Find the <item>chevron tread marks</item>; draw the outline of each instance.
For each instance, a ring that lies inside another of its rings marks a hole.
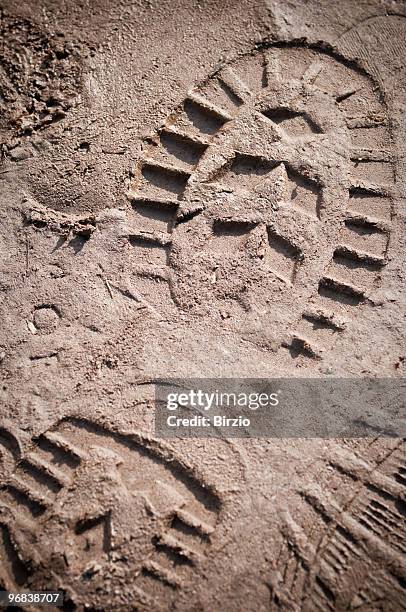
[[[86,419],[68,418],[33,441],[25,454],[17,453],[17,443],[10,435],[2,434],[7,446],[11,448],[16,460],[0,489],[0,551],[4,564],[0,577],[5,589],[37,584],[41,581],[38,562],[58,573],[58,567],[65,567],[60,577],[75,602],[79,603],[92,592],[97,601],[97,589],[103,579],[107,588],[118,566],[123,573],[129,570],[127,561],[131,559],[132,595],[142,604],[143,600],[153,602],[159,594],[166,599],[187,584],[207,554],[220,517],[221,503],[217,494],[198,480],[190,469],[153,440],[134,434],[119,434]],[[30,540],[33,536],[37,540],[35,560],[30,555]],[[64,554],[73,571],[66,570]],[[140,541],[136,548],[131,543],[134,537]],[[45,544],[52,539],[53,545]]]
[[[369,306],[368,296],[385,272],[392,224],[396,168],[389,115],[378,88],[364,72],[327,52],[293,45],[277,45],[257,50],[225,64],[192,90],[147,143],[129,189],[135,215],[129,220],[134,235],[143,235],[142,239],[129,238],[134,248],[134,266],[146,279],[149,267],[160,267],[176,309],[219,318],[218,312],[228,312],[224,325],[243,334],[254,326],[252,319],[260,309],[266,330],[262,337],[249,331],[250,341],[266,347],[268,341],[288,349],[291,357],[322,358],[355,317]],[[220,223],[248,228],[241,236],[217,230]],[[156,248],[146,248],[146,239]]]

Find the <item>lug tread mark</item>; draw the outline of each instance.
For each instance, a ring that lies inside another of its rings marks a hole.
[[[187,130],[182,129],[175,124],[170,123],[164,127],[163,130],[164,133],[179,137],[181,139],[193,143],[196,147],[200,149],[204,152],[210,144],[210,138],[207,138],[204,134],[200,133],[197,136],[195,133],[191,134],[186,131]]]
[[[17,437],[10,431],[4,427],[0,427],[0,444],[7,449],[12,456],[15,462],[17,462],[21,456],[21,447]]]
[[[358,288],[334,278],[325,276],[319,281],[319,294],[324,297],[327,297],[338,302],[353,306],[357,306],[365,300],[365,296],[362,290]]]
[[[239,237],[246,236],[255,226],[255,224],[249,221],[234,221],[226,218],[224,219],[215,219],[213,223],[213,234],[216,236],[220,236]]]
[[[218,72],[213,75],[196,89],[192,90],[190,97],[195,98],[195,101],[202,103],[209,104],[212,110],[214,110],[221,120],[225,118],[234,116],[243,102],[234,90],[234,87],[229,85],[226,79],[222,79]]]
[[[360,553],[357,542],[349,532],[341,526],[337,524],[334,535],[335,537],[334,543],[336,547],[341,549],[345,555],[351,556],[355,555],[356,557],[360,555]]]
[[[382,184],[376,183],[374,180],[356,179],[351,181],[351,186],[349,191],[350,195],[354,193],[367,193],[374,194],[379,197],[392,197],[396,195],[396,192],[394,186],[390,184]]]
[[[32,516],[35,517],[42,514],[46,511],[47,507],[46,501],[43,496],[39,494],[34,490],[30,489],[25,483],[13,475],[10,480],[2,489],[3,495],[6,499],[6,503],[9,502],[9,505],[13,508],[17,504],[23,508],[27,509]]]
[[[279,56],[276,49],[268,50],[264,57],[264,65],[263,86],[268,87],[272,83],[277,83],[281,82],[282,78],[281,69],[281,64]]]
[[[375,536],[380,539],[382,538],[382,530],[377,525],[375,520],[371,520],[370,516],[364,510],[364,513],[360,513],[357,517],[357,522],[364,528],[370,532]]]
[[[22,479],[28,487],[32,488],[39,491],[44,491],[44,496],[46,497],[60,491],[62,487],[59,481],[45,471],[41,467],[37,467],[33,462],[31,462],[25,457],[20,462],[14,473],[14,475]]]
[[[0,582],[4,582],[0,586],[9,590],[14,590],[16,586],[21,587],[25,585],[30,575],[30,571],[26,564],[22,560],[10,529],[7,524],[0,522],[0,555],[2,559],[2,565],[0,568]]]
[[[45,509],[51,505],[53,501],[53,499],[48,490],[42,494],[35,486],[38,483],[32,482],[28,483],[27,480],[26,475],[21,469],[21,463],[15,472],[8,479],[6,487],[15,489],[17,491],[22,495],[31,500],[35,505],[43,507]]]
[[[319,570],[316,576],[316,583],[322,582],[324,586],[329,592],[329,596],[326,597],[333,602],[335,601],[335,592],[337,584],[337,579],[338,573],[335,567],[322,558],[318,563]],[[326,593],[323,594],[326,596]]]
[[[132,200],[131,204],[135,215],[137,224],[137,228],[140,232],[157,231],[163,234],[172,232],[174,224],[178,207],[179,206],[148,199],[139,198]]]
[[[338,318],[334,313],[319,309],[316,311],[307,311],[302,316],[293,335],[293,342],[287,345],[293,355],[302,355],[306,357],[317,359],[321,357],[324,351],[331,347],[337,335],[345,329],[345,322]]]
[[[166,267],[168,262],[170,239],[170,233],[166,236],[161,234],[154,233],[148,234],[139,232],[136,234],[130,234],[128,237],[128,242],[136,251],[137,258],[141,259],[143,263],[147,262],[150,266],[152,265],[161,269]],[[139,271],[137,266],[137,272]]]
[[[323,611],[327,609],[333,612],[336,610],[335,603],[335,596],[325,582],[320,576],[316,576],[315,583],[315,590],[311,599],[313,605],[315,605],[319,609]]]
[[[358,519],[361,523],[364,521],[365,526],[375,533],[379,537],[383,539],[389,534],[389,540],[392,546],[398,549],[402,554],[406,554],[406,548],[403,542],[402,531],[398,532],[396,523],[390,519],[390,511],[387,512],[377,511],[374,505],[366,503],[358,515]]]
[[[62,487],[67,486],[71,483],[71,480],[67,474],[60,469],[59,470],[56,466],[37,454],[31,453],[25,457],[26,462],[30,464],[43,473],[55,481],[59,485]]]
[[[390,220],[392,215],[392,200],[388,194],[378,193],[359,188],[350,188],[349,197],[349,203],[348,214],[360,218],[368,218],[368,216],[374,218],[378,221]]]
[[[165,584],[173,588],[177,589],[182,586],[182,582],[180,581],[175,573],[167,569],[157,562],[153,560],[149,560],[143,564],[143,572],[145,572],[152,577],[161,581]]]
[[[161,198],[159,197],[150,198],[146,196],[140,196],[135,192],[130,191],[128,195],[131,200],[132,205],[136,207],[138,203],[144,204],[146,206],[150,204],[160,206],[164,209],[172,210],[175,211],[179,205],[179,201],[176,199]]]
[[[174,118],[171,127],[189,136],[194,139],[205,140],[211,139],[223,126],[227,120],[220,117],[205,106],[201,105],[189,98],[184,101],[182,111],[178,112]]]
[[[338,574],[342,572],[345,568],[348,558],[347,556],[342,554],[342,551],[336,547],[330,546],[325,549],[323,553],[323,557],[325,562],[332,568],[334,572]]]
[[[389,508],[383,502],[373,498],[370,502],[371,508],[373,508],[373,513],[382,517],[387,522],[392,525],[392,528],[398,528],[402,519],[402,515],[398,512],[394,512]]]
[[[339,245],[334,252],[333,259],[337,257],[347,259],[351,262],[357,262],[358,264],[367,268],[373,268],[373,271],[375,271],[386,265],[387,261],[384,256],[377,255],[370,253],[365,252],[354,249],[345,245]]]
[[[233,93],[236,98],[242,103],[243,103],[253,95],[247,84],[236,74],[232,68],[227,66],[218,73],[217,78],[223,82]]]
[[[354,183],[359,183],[372,182],[373,181],[379,185],[383,185],[384,189],[386,185],[393,185],[395,177],[394,172],[394,167],[393,162],[370,159],[366,159],[364,157],[359,159],[352,158],[353,166],[352,173],[352,179]]]
[[[304,564],[306,568],[310,568],[316,557],[316,550],[312,544],[309,541],[303,529],[292,517],[288,510],[280,514],[283,522],[282,531],[294,552]]]
[[[406,549],[404,542],[402,525],[403,517],[398,512],[394,512],[386,505],[375,499],[371,499],[368,510],[369,514],[382,526],[385,534],[390,533],[395,546],[405,553]]]
[[[137,275],[141,278],[152,279],[158,281],[162,281],[169,282],[170,278],[169,277],[168,268],[165,266],[153,265],[149,264],[147,265],[137,264],[135,270]],[[124,290],[126,291],[119,290],[124,296],[133,299],[138,302],[142,302],[147,303],[139,292],[134,290]]]
[[[76,446],[55,431],[48,431],[41,435],[45,440],[55,446],[61,451],[73,459],[79,462],[87,458],[87,453],[80,448]]]
[[[220,121],[224,123],[231,120],[232,116],[225,110],[212,103],[204,98],[196,92],[190,92],[188,95],[188,100],[202,109],[207,113],[215,116]]]
[[[327,273],[342,283],[358,287],[361,291],[367,291],[373,283],[377,274],[382,268],[386,262],[384,257],[377,255],[368,254],[347,246],[340,246],[335,249],[332,261]]]
[[[389,463],[390,467],[390,473],[394,480],[400,484],[404,486],[406,485],[406,462],[404,457],[401,452],[400,453],[397,449],[391,458]]]
[[[352,215],[348,215],[345,221],[345,225],[341,233],[340,240],[341,244],[345,244],[349,248],[358,251],[362,251],[376,257],[385,257],[387,251],[389,240],[389,230],[387,224],[383,221],[367,217]]]
[[[131,245],[135,247],[152,247],[156,246],[165,248],[171,244],[171,239],[170,234],[166,234],[162,232],[153,232],[141,231],[134,234],[129,234],[128,239]]]
[[[404,468],[403,470],[399,470],[395,475],[394,473],[394,478],[404,486],[406,486],[406,478],[405,473],[406,475],[406,471]]]
[[[337,576],[345,572],[351,559],[360,557],[360,551],[351,543],[350,545],[351,538],[347,532],[340,526],[336,525],[334,532],[327,544],[320,552],[320,557],[319,566],[321,576],[333,587],[337,582]]]
[[[171,164],[163,162],[158,161],[151,158],[147,157],[143,159],[142,168],[142,172],[147,171],[153,171],[172,174],[175,176],[178,175],[186,180],[190,177],[190,170],[186,170],[181,167]]]
[[[394,163],[395,160],[393,154],[390,150],[381,150],[362,148],[353,148],[351,151],[351,159],[354,163],[363,162],[379,162]]]
[[[158,545],[162,545],[173,551],[178,555],[186,559],[194,565],[200,559],[201,555],[196,551],[190,547],[180,540],[174,535],[168,532],[160,536],[159,540]]]
[[[294,358],[298,357],[299,355],[316,360],[321,359],[322,355],[323,349],[314,344],[312,341],[302,335],[297,334],[293,334],[292,340],[288,343],[284,343],[284,346],[289,349],[290,354]]]
[[[167,154],[177,162],[181,164],[181,167],[176,167],[176,169],[182,170],[188,172],[190,167],[195,168],[207,147],[207,145],[195,139],[175,131],[165,129],[160,132],[160,143]],[[174,167],[172,164],[170,167]]]
[[[214,531],[214,527],[211,525],[205,522],[199,517],[183,508],[181,508],[176,510],[176,514],[177,518],[188,526],[194,529],[203,536],[207,536],[211,535]]]
[[[5,469],[12,470],[15,464],[20,460],[21,456],[21,447],[18,439],[8,428],[4,427],[0,427],[0,469],[3,463]]]
[[[390,225],[386,222],[379,219],[364,215],[360,215],[348,213],[345,223],[348,226],[363,228],[371,233],[388,233],[390,230]]]
[[[282,129],[288,136],[293,138],[322,132],[321,128],[304,112],[295,112],[290,110],[290,109],[277,107],[269,109],[262,112],[264,116]]]
[[[264,262],[278,278],[289,284],[294,283],[302,258],[302,253],[296,245],[293,245],[291,241],[286,239],[275,232],[269,227],[267,227],[268,246],[269,248],[265,255]]]
[[[346,89],[341,93],[335,96],[336,102],[339,104],[347,100],[352,96],[356,94],[358,91],[355,87],[350,87]]]
[[[308,310],[303,313],[303,318],[305,319],[314,325],[317,330],[317,328],[324,329],[328,329],[335,333],[335,332],[339,332],[344,330],[346,325],[346,321],[337,317],[333,312],[320,309],[315,310]]]
[[[138,192],[138,196],[155,197],[156,196],[160,197],[162,193],[167,194],[174,194],[179,198],[184,192],[190,173],[180,167],[164,164],[154,160],[145,159],[142,163],[141,172],[142,180]]]

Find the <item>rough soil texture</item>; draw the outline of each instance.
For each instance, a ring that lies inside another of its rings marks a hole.
[[[0,587],[12,590],[62,589],[66,593],[65,610],[320,610],[405,611],[405,458],[401,440],[373,438],[362,440],[159,440],[154,436],[153,383],[159,377],[405,377],[405,280],[406,4],[398,0],[239,1],[131,0],[1,0],[0,127],[2,146],[0,252],[1,325],[0,334]]]

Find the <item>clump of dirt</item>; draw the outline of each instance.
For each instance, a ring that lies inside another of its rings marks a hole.
[[[96,219],[94,215],[83,216],[73,215],[66,215],[58,211],[53,211],[46,208],[29,198],[25,201],[26,207],[23,212],[25,223],[32,225],[37,229],[41,229],[46,228],[63,236],[67,236],[71,234],[88,238],[93,233],[96,228]]]

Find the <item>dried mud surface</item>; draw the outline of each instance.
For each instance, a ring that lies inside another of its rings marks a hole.
[[[66,610],[332,610],[405,610],[405,458],[402,440],[376,437],[356,440],[160,440],[154,435],[153,384],[158,377],[405,377],[405,66],[406,4],[400,1],[185,1],[38,0],[14,2],[1,0],[0,93],[1,168],[0,281],[0,588],[11,590],[63,589]]]

